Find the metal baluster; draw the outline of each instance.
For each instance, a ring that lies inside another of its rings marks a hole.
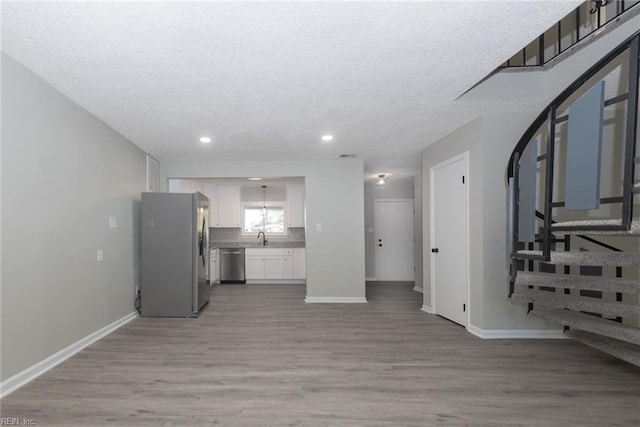
[[[551,106],[547,119],[549,128],[547,139],[547,148],[545,188],[544,211],[544,218],[543,255],[546,261],[550,261],[551,241],[552,209],[553,195],[553,186],[555,147],[555,130],[556,106]]]
[[[637,130],[638,104],[638,84],[640,64],[640,35],[634,38],[630,45],[629,54],[630,58],[629,63],[628,98],[626,126],[625,157],[622,212],[622,225],[629,227],[633,217],[633,199],[635,168],[635,161]]]

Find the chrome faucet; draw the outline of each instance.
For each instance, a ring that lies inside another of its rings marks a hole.
[[[264,232],[260,230],[257,237],[259,240],[261,233],[263,238],[262,244],[263,246],[267,246],[266,245],[268,241]]]

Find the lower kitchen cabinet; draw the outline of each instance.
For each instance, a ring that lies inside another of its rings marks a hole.
[[[255,256],[249,255],[245,252],[245,276],[247,280],[264,279],[264,256]],[[246,252],[249,252],[249,249],[246,249]]]
[[[245,251],[245,275],[247,280],[283,279],[283,249],[275,248],[247,248]]]
[[[273,280],[296,279],[305,279],[304,268],[304,248],[287,248],[283,249],[277,248],[246,248],[245,255],[245,275],[247,280]],[[302,261],[296,261],[296,254],[299,259],[302,255]]]
[[[294,249],[284,249],[283,266],[283,279],[294,279]]]
[[[220,274],[218,256],[218,249],[210,249],[209,276],[209,280],[211,285],[219,283],[220,278]]]
[[[274,255],[272,256],[266,256],[264,260],[264,279],[283,279],[283,255]]]
[[[306,252],[305,248],[294,248],[293,251],[293,279],[306,279]]]

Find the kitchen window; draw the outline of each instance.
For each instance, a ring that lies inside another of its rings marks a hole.
[[[243,234],[253,234],[263,230],[268,235],[286,235],[285,216],[285,202],[268,202],[266,203],[247,203],[243,204]]]

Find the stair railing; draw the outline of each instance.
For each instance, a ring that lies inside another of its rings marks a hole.
[[[555,24],[500,66],[499,68],[513,68],[538,67],[543,66],[605,26],[638,5],[640,1],[619,0],[615,1],[588,0]]]
[[[578,78],[561,93],[539,114],[520,139],[513,151],[508,166],[509,210],[509,220],[511,269],[510,274],[511,278],[510,295],[513,291],[513,286],[517,272],[517,258],[544,261],[550,260],[553,231],[622,231],[629,230],[633,216],[633,197],[640,192],[640,187],[634,187],[635,165],[640,162],[640,157],[636,157],[636,145],[638,134],[638,99],[640,68],[640,30],[610,52]],[[572,226],[553,226],[553,208],[564,207],[564,201],[553,201],[556,134],[556,125],[569,120],[568,115],[558,116],[557,112],[566,101],[609,64],[628,50],[629,54],[627,92],[604,101],[604,107],[626,101],[627,105],[625,124],[623,186],[623,195],[599,199],[601,204],[622,203],[622,212],[619,224]],[[536,165],[544,161],[544,189],[541,236],[542,254],[519,254],[515,257],[519,243],[518,228],[520,202],[520,181],[519,176],[522,155],[528,146],[541,131],[546,123],[546,152],[536,157]]]

